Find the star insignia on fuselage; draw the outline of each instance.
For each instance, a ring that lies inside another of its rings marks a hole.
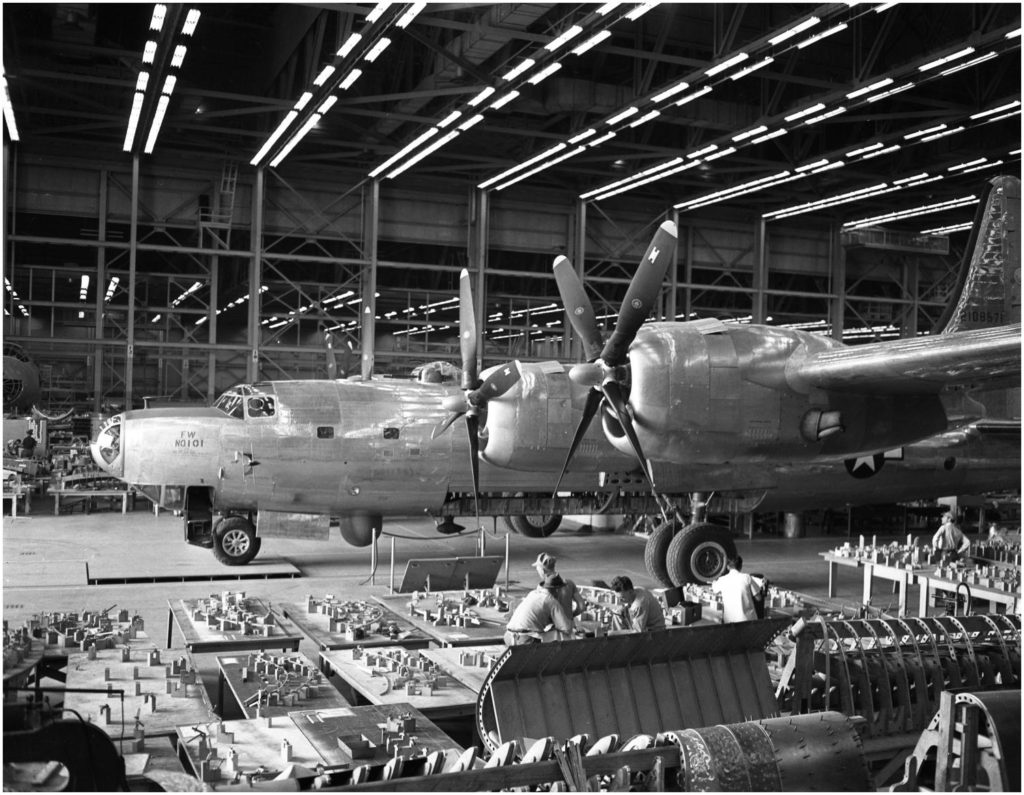
[[[884,453],[877,453],[872,455],[866,455],[844,460],[844,464],[848,473],[855,478],[862,479],[871,477],[883,468],[884,460]]]

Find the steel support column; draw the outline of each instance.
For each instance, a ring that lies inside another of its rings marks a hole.
[[[96,290],[94,328],[95,340],[104,339],[104,305],[105,293],[102,286],[106,283],[106,252],[105,248],[108,206],[108,175],[106,169],[100,171],[98,206],[98,225],[97,240],[99,244],[96,251]],[[93,385],[92,410],[98,414],[101,410],[101,399],[103,394],[104,346],[98,345],[92,354],[93,367],[92,378]]]
[[[252,196],[251,251],[249,274],[249,291],[250,299],[247,303],[247,342],[251,352],[246,365],[247,380],[251,382],[258,380],[258,370],[260,343],[260,312],[262,300],[263,217],[265,185],[265,170],[261,167],[256,169]],[[209,383],[213,383],[212,373]]]
[[[586,256],[586,239],[587,203],[578,199],[576,205],[575,233],[570,240],[571,250],[566,252],[566,256],[573,262],[578,276],[583,281]],[[562,350],[564,357],[571,361],[582,361],[584,357],[582,341],[576,333],[573,327],[566,309],[563,313],[563,324],[564,332]]]
[[[829,311],[831,327],[831,335],[834,339],[841,340],[843,335],[845,320],[845,308],[847,296],[846,285],[846,252],[841,243],[841,228],[838,222],[833,222],[829,229],[829,260],[828,264],[830,285],[829,293],[832,297],[830,301]]]
[[[767,315],[766,306],[766,291],[768,283],[768,268],[766,251],[767,245],[766,235],[767,235],[765,218],[758,218],[755,223],[754,238],[753,285],[754,293],[752,297],[752,323],[763,324]]]
[[[488,260],[490,219],[489,214],[489,193],[475,188],[470,194],[470,227],[468,231],[468,253],[471,278],[475,283],[473,290],[473,308],[474,316],[479,319],[476,325],[476,349],[478,353],[478,371],[487,366],[484,362],[485,349],[483,335],[487,317],[486,302],[486,273]]]
[[[136,300],[138,226],[139,184],[139,155],[133,153],[130,204],[129,257],[129,285],[128,314],[126,326],[127,343],[125,353],[124,390],[126,410],[133,408],[133,393],[134,371],[133,363],[136,320],[135,304]]]
[[[379,221],[380,207],[380,181],[375,179],[369,183],[370,189],[367,208],[363,215],[364,223],[363,233],[364,253],[368,259],[363,271],[362,285],[361,364],[361,373],[364,380],[370,379],[373,371],[375,350],[375,295],[377,283]]]

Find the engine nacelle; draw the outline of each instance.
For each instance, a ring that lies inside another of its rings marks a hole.
[[[481,440],[481,456],[487,463],[515,470],[537,470],[558,472],[568,453],[575,430],[581,419],[589,387],[577,386],[568,377],[566,368],[558,362],[518,363],[522,378],[507,392],[488,401],[486,420]],[[577,449],[572,466],[574,470],[609,471],[633,468],[635,459],[631,452],[620,455],[610,448],[597,424],[593,423]]]

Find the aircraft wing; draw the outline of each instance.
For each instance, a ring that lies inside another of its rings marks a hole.
[[[832,391],[869,392],[880,394],[911,394],[934,393],[949,385],[1004,381],[1021,375],[1021,323],[1013,325],[968,331],[959,333],[916,338],[819,351],[803,357],[794,356],[787,365],[787,380],[792,387],[803,393],[815,388]]]

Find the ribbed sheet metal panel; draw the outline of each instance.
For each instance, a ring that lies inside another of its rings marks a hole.
[[[478,698],[477,714],[479,734],[490,745],[495,739],[488,734],[495,731],[499,743],[514,738],[552,736],[560,740],[584,732],[594,737],[615,733],[624,738],[637,734],[744,722],[778,714],[763,649],[792,622],[788,618],[722,625],[690,627],[654,632],[512,647],[495,663]]]

